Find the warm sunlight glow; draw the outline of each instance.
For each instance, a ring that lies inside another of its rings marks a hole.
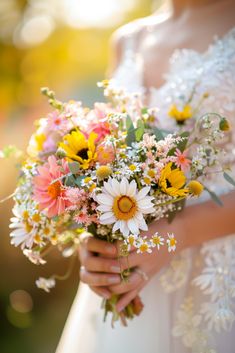
[[[107,27],[115,25],[119,23],[122,19],[125,12],[129,10],[134,6],[135,6],[135,2],[131,0],[92,0],[64,0],[65,18],[68,24],[74,27]]]

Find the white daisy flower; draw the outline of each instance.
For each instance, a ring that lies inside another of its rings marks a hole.
[[[46,292],[50,292],[50,289],[54,287],[56,283],[54,278],[50,278],[46,279],[46,278],[41,277],[35,282],[37,286],[37,287],[46,291]]]
[[[156,233],[152,236],[151,241],[152,247],[157,247],[158,251],[160,248],[160,246],[164,245],[164,238],[159,235],[158,232]]]
[[[176,244],[177,242],[175,238],[173,233],[168,233],[167,236],[168,234],[168,239],[166,241],[168,246],[168,250],[169,252],[177,250],[176,249]]]
[[[148,253],[152,253],[152,246],[151,242],[150,242],[145,239],[141,238],[137,244],[137,253],[143,253],[147,252]]]
[[[42,258],[41,257],[39,252],[38,251],[34,251],[30,249],[31,250],[27,249],[25,249],[24,248],[23,253],[33,264],[40,265],[42,265],[46,263],[46,261]]]
[[[35,232],[32,225],[29,221],[28,211],[16,206],[16,207],[13,208],[13,213],[15,217],[10,218],[11,222],[11,223],[9,227],[10,228],[14,230],[10,233],[11,240],[11,244],[17,246],[21,244],[22,249],[26,246],[27,248],[31,248],[33,244]]]
[[[150,192],[150,187],[145,187],[138,191],[136,182],[133,180],[129,183],[125,176],[120,182],[114,178],[110,178],[104,185],[102,189],[102,193],[97,195],[96,198],[100,205],[97,209],[101,212],[100,221],[101,224],[114,224],[113,228],[113,232],[115,232],[119,229],[124,236],[128,236],[130,232],[138,236],[140,230],[148,231],[148,228],[144,218],[144,215],[152,213],[155,211],[152,201],[153,197],[146,195]]]

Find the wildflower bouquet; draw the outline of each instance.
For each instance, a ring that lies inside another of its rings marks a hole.
[[[47,116],[36,122],[37,130],[31,137],[25,158],[21,164],[19,181],[14,196],[15,204],[13,210],[14,216],[11,220],[11,243],[16,246],[20,245],[23,252],[33,264],[44,264],[46,255],[51,248],[56,246],[65,257],[75,258],[80,240],[87,232],[95,237],[109,241],[121,240],[120,254],[127,257],[131,247],[135,247],[138,253],[149,252],[156,247],[167,246],[169,251],[174,251],[176,247],[176,240],[173,234],[142,235],[141,231],[147,232],[149,224],[164,217],[171,219],[183,206],[184,201],[189,198],[200,195],[204,188],[202,179],[216,167],[220,166],[220,159],[223,154],[222,148],[218,147],[218,142],[228,128],[227,120],[216,114],[208,114],[198,119],[189,133],[182,123],[182,117],[176,107],[171,109],[171,115],[176,114],[181,116],[179,132],[174,134],[158,129],[153,122],[157,110],[145,108],[142,104],[140,97],[111,89],[108,82],[102,82],[105,89],[105,95],[110,97],[111,103],[96,103],[92,109],[84,108],[81,102],[72,101],[65,103],[58,101],[52,91],[43,88],[42,93],[47,96],[53,109]],[[126,318],[131,318],[139,312],[133,302],[119,314],[114,307],[118,296],[104,302],[105,314],[112,312],[114,321],[121,318],[124,323]],[[58,276],[54,275],[50,279],[40,278],[36,281],[38,287],[48,291],[53,287]],[[123,280],[128,279],[128,271],[120,271]],[[215,200],[216,195],[208,190]]]

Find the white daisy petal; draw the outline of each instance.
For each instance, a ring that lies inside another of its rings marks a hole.
[[[105,213],[100,216],[100,220],[102,221],[109,218],[114,216],[113,212],[107,212]]]
[[[124,236],[128,236],[130,232],[126,221],[124,221],[124,223],[123,232],[122,232]]]
[[[110,196],[106,194],[102,193],[103,194],[98,194],[97,197],[98,202],[101,204],[103,204],[111,206],[113,203],[113,198]]]
[[[112,217],[105,219],[101,221],[100,219],[100,223],[104,225],[108,224],[112,224],[116,221],[115,217]]]
[[[141,212],[137,212],[135,215],[134,219],[138,221],[139,222],[140,220],[141,222],[143,218],[143,214]]]
[[[137,201],[141,200],[142,199],[147,195],[150,190],[150,187],[145,187],[139,191],[136,197]]]
[[[101,212],[107,212],[112,210],[112,206],[106,205],[101,205],[97,207],[97,210]]]
[[[115,179],[111,179],[112,189],[116,191],[117,193],[118,196],[120,193],[120,186],[119,182]]]
[[[128,187],[127,191],[127,195],[131,197],[133,197],[136,193],[137,185],[135,181],[136,180],[132,180]]]
[[[114,225],[112,231],[115,232],[119,229],[120,229],[120,221],[117,221]]]
[[[104,188],[107,192],[109,194],[114,197],[118,196],[119,194],[119,193],[114,187],[113,189],[111,183],[107,182],[104,182]]]
[[[148,227],[144,219],[143,220],[139,225],[139,228],[144,231],[148,231]]]
[[[128,227],[132,233],[136,235],[137,234],[139,234],[139,229],[137,225],[137,224],[133,218],[129,220],[128,221],[127,223]]]
[[[121,180],[120,187],[120,192],[122,195],[126,195],[127,194],[127,190],[128,182],[126,178],[124,178]]]
[[[138,201],[138,205],[141,207],[143,207],[147,205],[151,206],[153,205],[152,202],[153,198],[151,197],[145,197],[145,198]]]
[[[152,207],[148,208],[140,208],[141,213],[144,214],[149,214],[154,212],[156,210]]]

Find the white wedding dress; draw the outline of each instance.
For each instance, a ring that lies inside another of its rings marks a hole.
[[[109,320],[103,323],[103,312],[100,307],[102,300],[85,285],[81,283],[65,326],[61,339],[55,353],[200,353],[235,353],[235,234],[206,243],[199,247],[187,249],[175,257],[169,266],[165,268],[151,280],[141,293],[141,297],[145,306],[141,315],[130,322],[127,328],[117,324],[113,330]],[[159,107],[158,119],[163,128],[173,128],[173,119],[167,118],[167,112],[171,103],[176,103],[191,94],[193,88],[196,87],[191,104],[197,103],[204,92],[209,93],[209,97],[201,107],[201,113],[210,111],[221,113],[230,119],[234,129],[226,146],[228,153],[227,158],[235,161],[235,28],[221,39],[217,38],[203,54],[187,49],[175,51],[171,59],[170,71],[166,77],[164,85],[157,89],[152,87],[151,98],[151,105]],[[115,83],[126,88],[133,92],[142,90],[142,59],[135,50],[131,35],[127,42],[125,53],[121,64],[114,76]],[[221,194],[233,189],[221,176],[210,181],[210,188]],[[232,174],[235,175],[235,167]]]

